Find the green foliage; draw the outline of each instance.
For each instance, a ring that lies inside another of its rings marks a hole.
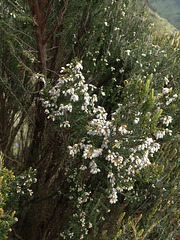
[[[143,192],[145,192],[138,195],[139,201],[139,205],[133,204],[132,209],[132,215],[125,219],[125,213],[120,214],[114,229],[114,233],[110,235],[103,234],[102,239],[120,239],[162,239],[170,239],[178,233],[179,220],[180,221],[178,208],[180,199],[177,197],[179,186],[178,177],[179,179],[179,164],[175,170],[175,166],[172,166],[174,161],[173,160],[177,158],[177,150],[170,157],[168,154],[169,150],[172,150],[172,148],[168,143],[158,154],[156,157],[156,161],[162,166],[168,161],[169,163],[160,171],[158,170],[159,166],[154,166],[158,174],[159,175],[153,176],[148,187],[144,185],[139,185]],[[143,194],[146,198],[146,201],[139,200]],[[175,175],[171,177],[171,181],[168,180],[168,176]],[[124,218],[124,221],[121,220]]]
[[[16,177],[12,171],[13,170],[9,170],[4,166],[3,159],[3,155],[1,152],[0,159],[0,163],[2,163],[2,165],[0,169],[0,239],[3,239],[7,237],[9,231],[12,231],[11,226],[16,223],[18,219],[15,215],[17,216],[19,209],[19,202],[20,198],[26,198],[30,195],[31,197],[33,193],[30,187],[34,181],[35,184],[36,180],[35,175],[36,175],[36,171],[35,171],[31,168],[27,171],[24,172],[17,176]]]
[[[172,94],[172,89],[162,87],[162,93],[157,93],[156,98],[154,95],[154,89],[151,90],[153,75],[147,76],[147,82],[142,80],[139,76],[125,81],[121,97],[122,100],[117,109],[112,115],[111,121],[106,120],[104,109],[99,106],[97,108],[93,99],[98,99],[93,95],[89,95],[88,88],[96,89],[95,87],[84,83],[84,78],[80,71],[82,67],[80,63],[67,64],[67,69],[62,69],[62,74],[57,84],[53,87],[47,84],[43,91],[42,100],[49,118],[61,125],[60,128],[65,127],[74,128],[74,120],[82,117],[78,109],[81,109],[85,122],[89,120],[87,130],[89,131],[84,135],[85,130],[82,124],[83,137],[80,143],[69,146],[70,154],[73,158],[71,161],[72,166],[80,166],[71,172],[71,167],[67,166],[68,172],[69,193],[69,199],[73,201],[74,206],[77,210],[70,220],[69,224],[64,232],[60,236],[66,239],[70,239],[73,235],[75,239],[82,238],[88,234],[89,224],[93,226],[93,237],[95,238],[98,233],[98,227],[104,217],[96,213],[102,212],[109,207],[106,200],[106,192],[109,192],[110,203],[116,203],[117,199],[115,188],[124,195],[124,200],[134,204],[139,204],[147,198],[147,193],[141,190],[145,188],[146,190],[151,188],[150,185],[155,186],[153,182],[162,176],[162,171],[164,174],[164,166],[156,161],[151,166],[148,156],[149,152],[152,162],[154,154],[160,147],[160,143],[155,143],[155,139],[162,139],[165,133],[170,133],[171,136],[171,130],[167,129],[163,130],[162,125],[168,126],[171,121],[171,117],[161,115],[170,108],[162,102],[167,100],[167,94]],[[127,221],[126,232],[120,231],[126,239],[128,234],[130,240],[134,236],[139,238],[143,234],[144,238],[153,231],[159,220],[155,221],[151,225],[151,221],[162,202],[162,200],[155,201],[152,209],[146,217],[147,221],[145,230],[137,231],[134,224],[135,219]],[[103,127],[100,125],[93,125],[98,118],[103,119],[108,124],[112,124],[113,132],[110,128],[105,131],[104,136],[98,132]],[[98,189],[94,193],[94,197],[91,193],[93,186],[98,182]],[[169,153],[169,159],[173,158],[177,151]],[[107,144],[108,151],[104,149],[103,144]],[[157,106],[161,106],[164,110],[157,108]],[[88,164],[91,170],[87,172]],[[107,131],[112,131],[110,136]],[[96,179],[92,174],[97,175]],[[62,106],[62,101],[66,104]],[[94,210],[89,212],[89,208]],[[151,136],[155,135],[153,140]],[[121,163],[118,162],[120,157]],[[84,99],[80,95],[84,95]],[[123,157],[126,160],[122,161]],[[89,163],[92,158],[93,160]],[[101,174],[96,173],[101,172]]]
[[[10,171],[4,167],[2,165],[2,168],[0,168],[0,238],[2,239],[6,238],[8,233],[11,229],[10,230],[11,226],[12,225],[16,222],[15,219],[14,214],[15,216],[15,211],[10,210],[6,211],[5,208],[5,206],[8,200],[9,195],[11,191],[11,189],[9,185],[9,183],[15,180],[15,177],[12,171]],[[0,159],[1,164],[3,156],[1,152]]]
[[[167,239],[175,236],[178,232],[179,214],[179,200],[178,196],[179,186],[179,154],[177,146],[178,140],[179,100],[179,36],[158,36],[154,35],[155,30],[143,6],[127,0],[83,1],[77,1],[73,0],[69,5],[59,28],[47,44],[47,67],[56,66],[52,69],[48,69],[48,76],[38,73],[38,62],[36,61],[35,42],[31,37],[32,29],[29,24],[31,18],[36,29],[36,19],[29,17],[28,7],[21,2],[12,1],[19,10],[24,11],[23,15],[14,13],[12,4],[7,12],[3,9],[0,20],[1,36],[10,55],[7,67],[1,69],[1,76],[0,83],[3,88],[2,100],[6,95],[4,109],[8,109],[12,118],[7,126],[17,127],[17,131],[11,131],[7,138],[15,144],[15,137],[22,130],[22,138],[18,138],[21,147],[14,155],[22,156],[21,165],[17,160],[16,169],[30,169],[23,172],[16,177],[3,167],[1,183],[2,204],[1,209],[2,220],[1,224],[5,237],[14,221],[14,210],[22,216],[21,201],[24,205],[32,195],[31,184],[36,182],[35,176],[36,172],[29,165],[38,166],[40,172],[39,176],[41,180],[37,187],[36,197],[33,202],[51,199],[59,201],[61,206],[68,208],[68,214],[63,214],[62,224],[59,235],[61,239],[118,239]],[[46,30],[51,29],[51,23],[58,15],[63,5],[63,1],[55,1]],[[58,229],[51,222],[47,223],[50,218],[53,223],[53,212],[51,217],[37,223],[42,226],[47,224],[51,230],[45,230],[44,234],[48,236],[52,229]],[[25,144],[22,126],[25,122],[28,127]],[[32,113],[31,125],[27,120],[28,113]],[[45,198],[39,198],[44,185]],[[44,87],[39,92],[38,83],[43,83]],[[5,56],[5,51],[2,47],[1,58]],[[13,150],[8,142],[6,150]],[[13,22],[13,29],[8,22],[9,18]],[[28,129],[33,129],[28,136]],[[49,214],[48,211],[39,216]],[[27,161],[24,152],[28,155]],[[54,47],[56,52],[53,56]]]
[[[165,204],[164,199],[168,200],[177,190],[176,185],[169,186],[169,181],[164,183],[165,189],[169,187],[169,191],[167,195],[162,194],[160,185],[166,178],[166,171],[171,172],[172,165],[164,166],[163,162],[174,159],[176,152],[171,146],[167,151],[164,149],[159,152],[166,155],[169,150],[168,158],[163,155],[160,162],[156,157],[156,152],[172,137],[172,130],[167,128],[176,114],[176,107],[179,97],[176,92],[178,76],[175,72],[179,70],[179,50],[177,41],[173,47],[168,44],[169,37],[165,38],[161,43],[159,38],[154,38],[150,23],[142,7],[136,9],[136,4],[130,5],[128,1],[114,1],[111,7],[104,8],[100,15],[102,22],[96,21],[89,22],[90,26],[89,30],[76,45],[78,54],[83,60],[83,69],[81,63],[77,62],[67,64],[66,68],[62,68],[57,84],[51,85],[48,80],[43,90],[42,101],[48,117],[63,128],[69,128],[69,134],[78,141],[69,146],[71,166],[67,165],[67,181],[69,185],[69,193],[68,198],[73,201],[73,205],[76,213],[71,216],[64,232],[59,235],[65,239],[86,239],[97,238],[107,209],[113,210],[112,204],[116,203],[119,197],[123,205],[128,201],[128,213],[121,226],[117,231],[113,239],[144,239],[148,236],[159,237],[157,226],[165,224],[164,219],[167,217],[168,205]],[[88,52],[84,52],[80,47],[82,43],[86,46],[88,43]],[[77,129],[77,122],[81,122],[81,127]],[[164,235],[172,233],[170,229]],[[89,223],[94,227],[89,230]],[[105,238],[108,231],[103,232]],[[89,81],[95,84],[85,84]],[[172,112],[172,102],[175,108]],[[85,72],[85,79],[81,71]],[[173,214],[175,208],[169,214]],[[163,229],[169,228],[164,225]],[[137,16],[134,12],[138,12]]]

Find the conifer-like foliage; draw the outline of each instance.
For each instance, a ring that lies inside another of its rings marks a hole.
[[[31,169],[28,170],[23,172],[17,176],[16,177],[12,171],[13,170],[9,170],[5,167],[4,166],[3,155],[4,154],[0,153],[0,238],[4,240],[7,236],[9,234],[7,233],[12,231],[11,226],[12,225],[18,221],[17,214],[18,216],[20,198],[24,199],[27,197],[32,196],[33,192],[31,188],[32,183],[35,183],[37,179],[35,177],[36,172]]]
[[[0,197],[0,229],[4,229],[3,238],[9,233],[8,239],[44,240],[63,239],[114,239],[179,239],[179,160],[180,156],[179,141],[179,95],[180,59],[179,36],[157,35],[146,11],[146,3],[125,0],[57,1],[36,0],[22,1],[9,0],[1,3],[0,24],[0,35],[2,43],[0,51],[1,64],[0,71],[0,149],[4,154],[4,165],[13,170],[16,177],[7,178],[6,168],[1,168]],[[12,211],[16,211],[16,224],[11,227],[15,220]]]

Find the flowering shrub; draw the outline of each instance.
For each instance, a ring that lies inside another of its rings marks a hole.
[[[158,164],[159,162],[159,167],[157,169],[157,164],[152,167],[156,168],[156,172],[152,179],[146,187],[141,184],[139,186],[138,196],[145,197],[142,201],[139,197],[139,203],[136,207],[132,206],[132,212],[130,211],[128,212],[128,216],[125,220],[126,213],[124,212],[119,215],[116,221],[113,234],[108,235],[106,229],[102,234],[102,238],[100,239],[106,240],[111,239],[115,240],[119,239],[123,240],[128,239],[161,239],[159,240],[167,239],[171,239],[173,235],[175,238],[173,239],[178,239],[178,233],[179,221],[180,221],[178,208],[179,200],[177,196],[179,193],[179,183],[178,179],[179,173],[179,167],[177,161],[177,150],[172,148],[171,144],[166,144],[156,155],[154,159]],[[144,174],[143,179],[145,180],[146,176]],[[143,174],[142,170],[140,174]]]
[[[32,195],[31,184],[36,182],[34,169],[30,169],[22,173],[13,180],[7,180],[9,190],[4,213],[16,211],[17,216],[23,218],[12,229],[17,238],[30,239],[55,239],[60,231],[60,238],[69,239],[98,239],[104,229],[109,230],[107,237],[130,239],[141,237],[153,230],[150,239],[166,238],[165,230],[174,231],[178,221],[175,205],[179,202],[175,198],[178,191],[177,177],[178,166],[174,167],[172,163],[177,161],[176,157],[167,165],[175,149],[165,150],[168,141],[171,147],[179,129],[178,112],[176,105],[178,101],[179,53],[178,38],[174,36],[154,36],[153,24],[149,21],[142,2],[125,0],[83,1],[65,1],[27,1],[21,4],[16,1],[2,1],[1,28],[2,47],[1,56],[2,62],[0,83],[2,88],[0,109],[2,113],[0,135],[0,145],[8,156],[8,166],[26,169],[31,165],[39,170],[39,182],[34,189],[36,193]],[[112,228],[121,212],[126,212],[119,234]],[[166,199],[171,203],[171,207],[166,208]],[[11,221],[5,227],[8,232]],[[166,225],[167,215],[171,220]],[[59,74],[60,66],[64,66]],[[74,58],[82,60],[78,62]],[[45,119],[44,109],[47,116]]]
[[[172,121],[172,116],[167,115],[168,109],[167,99],[177,100],[179,95],[173,94],[172,88],[161,88],[160,92],[154,93],[153,84],[153,74],[145,76],[137,75],[125,81],[121,97],[121,101],[117,104],[116,109],[112,114],[108,114],[104,107],[98,105],[98,97],[95,93],[96,87],[86,82],[82,73],[83,67],[81,63],[74,61],[73,63],[67,64],[67,68],[62,68],[57,84],[53,86],[48,81],[42,92],[42,103],[45,109],[47,117],[58,123],[60,128],[65,128],[76,129],[76,124],[80,124],[80,128],[84,135],[79,141],[68,147],[69,156],[72,160],[72,164],[76,166],[73,171],[71,167],[67,166],[67,174],[69,186],[69,198],[75,205],[77,212],[73,215],[74,221],[74,225],[70,227],[68,231],[61,234],[64,239],[71,238],[75,235],[77,239],[83,239],[88,232],[88,228],[89,224],[93,226],[91,218],[94,213],[87,210],[92,208],[97,209],[99,195],[103,190],[103,197],[108,198],[111,205],[118,201],[118,195],[123,194],[125,199],[132,200],[134,197],[134,186],[138,173],[143,169],[147,169],[147,176],[153,173],[148,172],[148,166],[151,165],[154,154],[160,149],[161,145],[162,139],[172,135],[172,130],[168,128]],[[92,182],[97,182],[98,193],[93,196],[93,191],[91,187]],[[77,232],[79,222],[82,228]],[[99,216],[95,224],[103,218]],[[101,95],[106,95],[101,89]],[[104,201],[108,201],[101,199],[102,206]]]
[[[37,172],[36,169],[32,169],[31,167],[26,171],[24,171],[16,176],[14,180],[15,181],[9,182],[9,186],[11,189],[11,191],[8,196],[8,202],[7,200],[8,207],[16,211],[17,215],[19,211],[19,205],[20,199],[27,200],[33,196],[33,191],[31,188],[32,184],[36,183],[37,181],[36,176]]]
[[[15,211],[5,211],[4,208],[6,203],[8,199],[8,195],[11,189],[9,186],[8,182],[10,181],[14,181],[15,177],[12,171],[7,170],[7,169],[2,167],[2,158],[3,156],[1,152],[0,157],[0,238],[3,239],[7,236],[8,232],[10,229],[11,225],[15,223],[16,222],[16,218],[14,217],[15,213]]]
[[[36,172],[31,168],[28,170],[17,176],[15,176],[13,172],[4,167],[2,162],[2,170],[0,167],[0,238],[2,239],[6,238],[9,231],[12,231],[11,226],[16,223],[19,219],[15,216],[18,214],[19,206],[19,201],[20,197],[28,196],[32,196],[33,192],[30,188],[32,184],[36,182],[36,177],[35,179]],[[3,156],[1,152],[0,159],[0,164],[2,161]]]

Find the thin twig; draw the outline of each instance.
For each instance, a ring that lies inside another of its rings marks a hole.
[[[47,4],[48,0],[41,0],[40,5],[40,10],[42,11]]]
[[[20,162],[10,157],[3,152],[3,154],[5,157],[13,162],[19,163]]]
[[[5,67],[3,68],[6,68],[8,72],[12,74],[14,78],[18,79],[17,80],[20,84],[25,93],[26,93],[29,100],[31,99],[29,95],[31,94],[26,90],[26,89],[18,77],[5,65],[7,64],[4,64],[0,59],[1,64]]]
[[[68,0],[66,0],[62,9],[61,8],[61,13],[60,11],[58,22],[57,20],[56,24],[49,33],[44,41],[44,44],[46,44],[49,39],[52,35],[57,29],[60,25],[62,21],[63,16],[67,8],[68,2]]]
[[[13,226],[12,229],[15,237],[20,240],[25,240],[17,234]]]
[[[46,25],[50,15],[51,11],[54,1],[55,0],[51,0],[51,1],[48,7],[46,14],[45,19],[43,23],[44,27]]]
[[[8,85],[6,82],[5,84],[5,82],[2,78],[1,76],[0,79],[4,85],[14,97],[22,109],[25,113],[28,118],[33,125],[35,126],[35,124],[33,120],[32,120],[30,116],[26,110],[23,106],[22,104],[14,93]]]
[[[9,0],[6,1],[15,8],[19,13],[24,14],[23,11],[20,10],[14,3]]]

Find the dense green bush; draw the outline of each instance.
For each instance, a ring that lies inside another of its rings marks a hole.
[[[12,107],[11,121],[7,125],[13,127],[6,139],[5,150],[10,149],[13,157],[18,159],[17,164],[12,164],[21,175],[8,180],[8,185],[2,185],[3,197],[8,193],[8,199],[2,199],[7,203],[6,207],[10,212],[8,223],[3,236],[5,236],[15,218],[11,214],[15,209],[17,216],[26,219],[24,231],[22,218],[17,228],[22,235],[27,236],[24,232],[35,232],[34,239],[48,239],[57,237],[61,239],[174,239],[178,235],[179,213],[179,160],[180,154],[179,145],[179,91],[180,61],[179,36],[156,36],[153,24],[149,19],[145,6],[129,0],[79,1],[72,0],[69,5],[60,26],[47,43],[47,69],[43,73],[40,61],[34,50],[32,52],[22,39],[29,39],[26,35],[19,32],[24,21],[24,32],[30,35],[32,31],[28,24],[31,19],[29,9],[25,4],[24,9],[24,18],[17,14],[14,20],[17,26],[20,41],[15,41],[10,32],[4,30],[6,21],[9,15],[8,11],[0,25],[9,38],[7,45],[12,55],[7,69],[2,74],[1,84],[4,88],[2,98],[7,95],[4,109]],[[29,202],[22,196],[31,195],[30,184],[35,183],[35,173],[30,166],[38,169],[38,181],[35,187],[35,195],[31,197]],[[53,22],[64,3],[56,1],[49,19]],[[37,34],[38,25],[33,14],[33,25]],[[17,151],[12,151],[16,139],[20,147]],[[42,233],[38,233],[36,224],[46,230]],[[53,220],[58,204],[62,207]],[[32,221],[33,212],[42,218],[36,217],[36,222]],[[61,227],[56,217],[63,216]],[[9,69],[19,77],[17,82]],[[47,30],[52,29],[49,21],[47,25]],[[30,47],[35,45],[31,38]],[[6,176],[5,172],[1,171],[2,177]],[[41,203],[45,203],[42,208],[38,207]],[[23,207],[27,202],[28,208]],[[8,142],[13,135],[12,141]]]
[[[3,155],[1,152],[0,159],[0,239],[2,239],[7,238],[8,232],[12,231],[11,226],[18,221],[17,215],[19,210],[19,205],[20,197],[22,200],[22,198],[26,199],[30,196],[32,196],[33,192],[30,188],[32,184],[36,182],[36,177],[35,179],[36,172],[30,168],[28,171],[22,172],[19,176],[15,176],[12,170],[8,170],[4,165],[3,159]]]
[[[8,170],[2,166],[2,154],[1,152],[0,159],[0,238],[3,239],[6,237],[7,237],[8,231],[11,230],[11,225],[15,223],[16,222],[15,220],[16,218],[14,217],[15,213],[15,211],[8,209],[8,211],[4,211],[4,209],[6,202],[7,202],[9,193],[11,189],[8,184],[10,181],[14,181],[15,175],[14,177],[13,172]]]
[[[117,217],[111,205],[119,201],[121,206],[119,213],[121,218],[123,208],[127,213],[124,221],[113,239],[168,239],[178,233],[179,213],[178,183],[179,175],[179,169],[178,156],[173,145],[174,137],[178,143],[178,137],[173,130],[173,119],[178,119],[179,63],[179,47],[177,37],[159,36],[153,36],[153,29],[143,7],[138,9],[136,4],[132,5],[127,1],[112,1],[110,5],[104,8],[104,13],[100,12],[101,21],[92,22],[92,26],[83,41],[84,45],[88,44],[86,56],[82,56],[83,64],[75,62],[62,69],[56,84],[52,86],[48,80],[44,89],[42,99],[46,114],[61,128],[69,128],[70,140],[69,151],[70,155],[66,169],[67,180],[69,184],[69,198],[73,203],[76,210],[64,232],[59,235],[65,239],[93,239],[98,238],[98,231],[102,231],[103,222],[108,212],[112,211],[112,220]]]

